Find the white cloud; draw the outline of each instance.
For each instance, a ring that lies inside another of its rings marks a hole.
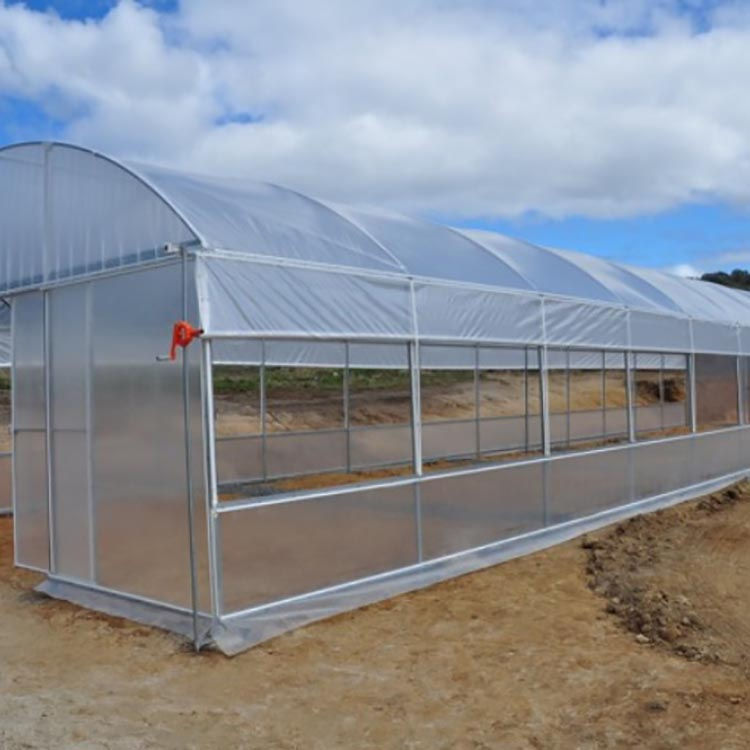
[[[664,269],[667,272],[680,277],[687,278],[698,278],[705,272],[694,265],[685,263],[669,267]]]
[[[101,21],[67,21],[18,6],[0,6],[0,89],[74,113],[66,136],[126,156],[164,161],[203,171],[242,174],[288,184],[324,197],[475,216],[515,216],[531,210],[555,217],[578,214],[595,217],[629,216],[708,198],[747,204],[750,199],[750,106],[744,73],[750,64],[750,18],[740,2],[726,2],[707,17],[685,12],[686,0],[600,2],[596,0],[541,0],[537,2],[474,0],[320,0],[314,3],[285,0],[184,0],[176,13],[165,15],[125,0]]]

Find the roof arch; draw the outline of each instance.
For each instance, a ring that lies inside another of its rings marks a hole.
[[[92,150],[62,143],[31,142],[0,148],[0,291],[19,289],[157,259],[166,253],[166,244],[191,243],[207,255],[224,252],[275,264],[301,264],[400,279],[435,280],[450,284],[554,296],[681,317],[750,325],[750,308],[737,293],[647,269],[636,268],[569,251],[545,248],[483,230],[457,229],[373,208],[355,208],[320,200],[280,186],[244,179],[229,179],[190,174],[157,166],[117,160]]]
[[[39,142],[28,142],[0,149],[0,288],[7,290],[32,286],[112,268],[144,262],[163,254],[166,243],[200,242],[200,236],[188,217],[181,214],[158,189],[126,165],[98,152],[66,144]]]

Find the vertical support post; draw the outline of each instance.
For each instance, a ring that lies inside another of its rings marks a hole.
[[[52,474],[53,466],[52,450],[53,446],[51,399],[51,377],[50,373],[51,357],[50,317],[49,310],[49,291],[43,291],[43,342],[45,409],[45,439],[47,484],[49,569],[52,574],[57,572],[55,536],[56,532],[54,501],[54,486]],[[44,223],[43,240],[42,275],[44,280],[48,280],[53,255],[54,235],[51,194],[52,190],[52,166],[50,158],[53,144],[45,144],[44,149],[43,194],[43,219]]]
[[[267,459],[267,403],[266,362],[265,340],[260,340],[261,354],[261,359],[259,367],[259,403],[260,417],[261,439],[261,460],[262,478],[265,482],[268,476]]]
[[[205,452],[204,458],[207,505],[207,527],[209,562],[209,575],[212,615],[215,621],[222,616],[223,602],[222,572],[219,553],[220,545],[217,526],[218,522],[218,474],[216,462],[215,409],[214,402],[212,352],[210,339],[202,339],[201,343],[202,365],[202,384],[204,411],[203,415]]]
[[[480,420],[481,418],[480,411],[480,405],[481,401],[480,390],[480,350],[478,345],[475,346],[474,367],[474,405],[475,427],[476,459],[480,460],[482,454],[481,449]]]
[[[53,459],[52,453],[53,447],[51,389],[51,351],[49,291],[44,291],[43,296],[43,340],[44,374],[45,414],[45,440],[47,483],[49,567],[50,573],[55,574],[57,570],[55,509],[54,504]]]
[[[737,344],[737,370],[738,418],[737,423],[742,426],[747,423],[745,411],[746,410],[747,382],[747,359],[742,356],[743,349],[742,344],[741,328],[738,324],[735,329]]]
[[[16,338],[17,322],[16,324],[17,309],[14,302],[11,306],[11,368],[10,372],[11,382],[11,413],[10,417],[11,423],[11,459],[12,511],[14,520],[18,518],[16,477],[17,473],[17,428],[16,424],[17,404],[17,381],[16,365],[17,361],[15,354],[17,350]],[[18,565],[19,557],[18,532],[17,525],[14,521],[12,525],[14,555],[13,560],[14,564]]]
[[[745,423],[744,407],[743,376],[742,357],[738,354],[736,358],[737,382],[737,399],[738,419],[737,421],[738,425],[744,425]]]
[[[200,650],[201,644],[198,619],[198,594],[197,571],[195,551],[194,491],[192,469],[192,432],[190,406],[189,346],[182,349],[182,385],[186,482],[187,515],[188,519],[189,553],[191,589],[191,599],[193,642],[196,652]],[[188,292],[188,263],[187,250],[182,247],[182,310],[183,320],[187,320],[189,315]]]
[[[351,473],[351,430],[350,407],[350,345],[347,340],[345,343],[345,357],[343,379],[343,412],[346,443],[345,449],[346,453],[345,461],[347,474]]]
[[[570,450],[571,444],[571,364],[570,349],[565,349],[565,363],[566,373],[565,382],[566,404],[566,448]]]
[[[529,348],[524,346],[524,359],[523,382],[524,406],[524,447],[525,453],[529,453],[530,443],[530,425],[529,402],[529,390],[528,367],[528,356]]]
[[[694,352],[689,355],[689,366],[690,416],[690,428],[692,433],[697,433],[697,405],[696,382],[696,356]]]
[[[663,433],[665,427],[665,393],[664,370],[664,355],[662,352],[659,356],[659,389],[660,411],[660,428]]]
[[[606,400],[607,396],[606,389],[606,353],[603,349],[601,353],[601,365],[602,369],[601,382],[602,417],[602,435],[603,441],[607,436],[607,404]]]
[[[627,450],[628,480],[628,487],[629,497],[631,501],[636,501],[635,464],[635,451],[636,435],[635,412],[635,396],[633,370],[634,361],[637,366],[636,354],[628,349],[624,354],[625,376],[626,407],[627,419],[628,441],[630,445]]]
[[[551,454],[549,403],[548,360],[548,346],[544,345],[538,349],[539,380],[540,390],[540,409],[542,436],[542,443],[543,455],[548,458]],[[549,526],[549,476],[550,465],[549,461],[545,461],[542,466],[543,502],[543,526]]]
[[[542,447],[544,456],[551,456],[550,428],[548,368],[548,352],[546,344],[538,349],[540,386],[540,407],[542,422]]]
[[[85,283],[85,328],[84,335],[86,347],[85,377],[84,381],[85,391],[86,447],[86,476],[89,523],[89,575],[91,581],[97,582],[97,563],[96,550],[97,528],[96,507],[94,493],[93,460],[93,432],[94,428],[93,409],[93,386],[92,382],[94,366],[93,327],[93,291],[91,283]]]
[[[419,480],[423,475],[422,441],[421,406],[420,368],[420,360],[419,343],[415,340],[409,343],[408,358],[411,380],[411,413],[413,460],[413,470],[418,480],[415,485],[415,502],[417,557],[420,563],[423,559],[422,516],[421,511],[421,484]]]
[[[634,360],[637,367],[636,353],[627,350],[624,354],[625,359],[626,397],[627,420],[628,432],[628,440],[633,445],[636,441],[635,406],[635,395],[633,369]]]

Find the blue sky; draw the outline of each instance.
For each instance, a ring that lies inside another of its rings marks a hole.
[[[36,139],[67,139],[112,153],[201,171],[257,177],[344,202],[377,204],[459,225],[492,229],[542,244],[591,252],[611,259],[691,273],[750,266],[750,112],[738,103],[747,97],[743,71],[750,69],[750,3],[743,0],[540,0],[532,6],[519,0],[460,0],[448,5],[431,0],[323,0],[309,4],[285,0],[81,0],[0,2],[0,144]]]
[[[32,10],[44,12],[49,10],[53,11],[63,18],[73,19],[102,18],[117,4],[117,0],[11,0],[7,5],[23,5]],[[148,0],[142,4],[160,11],[173,11],[177,6],[177,0]]]
[[[689,204],[656,214],[613,220],[599,220],[582,217],[576,217],[554,220],[531,216],[515,220],[454,219],[451,223],[461,226],[486,228],[547,246],[577,250],[601,256],[614,261],[625,261],[637,265],[663,267],[686,266],[679,270],[687,275],[695,275],[698,271],[750,268],[750,213],[725,204]]]

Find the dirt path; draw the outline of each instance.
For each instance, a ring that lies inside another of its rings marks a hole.
[[[632,748],[747,749],[750,735],[750,684],[744,655],[749,645],[750,500],[743,494],[729,501],[715,500],[697,509],[695,503],[594,535],[584,543],[576,542],[297,631],[231,660],[215,654],[191,655],[171,636],[30,595],[35,576],[10,569],[10,523],[0,519],[0,749],[213,748],[502,749],[577,748],[582,750]],[[655,592],[678,604],[662,625],[658,624]],[[649,617],[657,630],[644,636],[641,619],[628,617],[629,606]],[[661,638],[657,629],[680,626],[685,637]],[[695,619],[695,627],[681,626],[683,616]]]

